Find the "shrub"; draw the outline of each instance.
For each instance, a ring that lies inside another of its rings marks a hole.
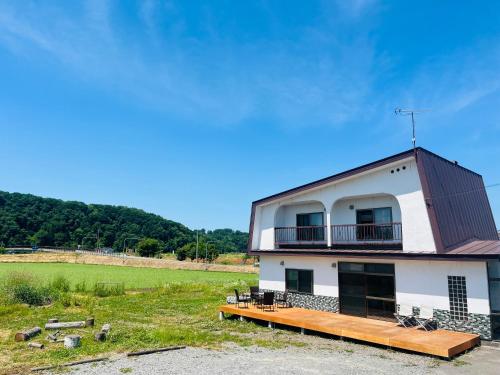
[[[60,275],[59,275],[51,282],[50,287],[54,290],[61,292],[69,292],[70,290],[70,283],[64,276]]]
[[[82,280],[82,281],[75,284],[75,289],[74,287],[75,292],[80,293],[85,293],[87,291],[86,284],[85,280]]]
[[[182,261],[186,260],[188,251],[185,247],[186,246],[179,248],[176,252],[176,259],[180,261]]]
[[[94,285],[94,295],[100,297],[106,297],[111,296],[124,295],[125,293],[124,283],[107,283],[99,282]]]
[[[65,307],[70,307],[74,302],[71,294],[67,293],[60,293],[58,297],[58,301]]]
[[[7,251],[5,247],[1,246],[0,247],[0,255],[5,254],[6,254]]]
[[[249,259],[251,259],[251,257],[246,251],[242,256],[242,263],[245,264],[246,264]]]
[[[37,306],[49,304],[54,298],[54,294],[50,287],[40,286],[36,281],[31,274],[20,272],[12,272],[7,277],[4,286],[5,293],[10,300],[15,303],[24,303]]]
[[[150,257],[155,255],[159,253],[161,250],[161,245],[159,241],[155,239],[149,238],[145,238],[140,241],[137,246],[137,250],[140,256],[146,257]]]

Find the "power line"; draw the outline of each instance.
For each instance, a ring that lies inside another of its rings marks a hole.
[[[427,199],[431,200],[447,198],[455,196],[457,196],[480,191],[484,191],[487,189],[500,186],[500,183],[494,183],[496,184],[492,184],[482,187],[484,188],[473,189],[465,191],[454,193],[428,198]]]

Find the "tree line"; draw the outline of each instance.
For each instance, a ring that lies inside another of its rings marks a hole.
[[[120,206],[93,204],[39,197],[31,194],[0,192],[0,246],[31,245],[65,247],[77,248],[80,244],[83,248],[108,247],[120,252],[124,247],[135,248],[139,241],[146,238],[158,240],[159,252],[173,252],[187,245],[196,243],[196,232],[179,223],[139,209]],[[227,229],[217,229],[212,231],[202,230],[198,231],[198,239],[206,242],[220,253],[245,251],[249,233]]]

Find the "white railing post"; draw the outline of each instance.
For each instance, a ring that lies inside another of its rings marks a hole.
[[[326,213],[326,221],[327,239],[327,247],[331,247],[332,243],[332,239],[331,232],[332,234],[331,227],[331,213],[332,212],[328,211]]]

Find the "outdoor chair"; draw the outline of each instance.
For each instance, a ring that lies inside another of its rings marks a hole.
[[[259,290],[260,291],[258,286],[250,286],[250,297],[253,304],[259,304],[261,299],[261,295],[259,294]]]
[[[394,314],[394,315],[397,320],[399,324],[406,328],[412,327],[414,319],[413,310],[412,306],[403,304],[400,304],[399,308],[399,312],[395,313]]]
[[[415,318],[420,329],[421,328],[422,328],[427,331],[436,329],[437,327],[437,322],[434,318],[433,313],[433,308],[428,306],[421,306],[419,315]]]
[[[288,301],[288,291],[285,291],[280,298],[278,295],[275,300],[276,305],[279,307],[290,307],[290,303]]]
[[[235,294],[236,298],[236,304],[239,309],[240,307],[240,303],[243,303],[244,308],[248,308],[248,303],[251,299],[250,300],[250,296],[240,296],[238,290],[236,289],[234,289]]]
[[[267,309],[270,311],[274,311],[274,296],[275,296],[274,292],[264,292],[262,300],[260,306],[262,310],[266,310]]]

